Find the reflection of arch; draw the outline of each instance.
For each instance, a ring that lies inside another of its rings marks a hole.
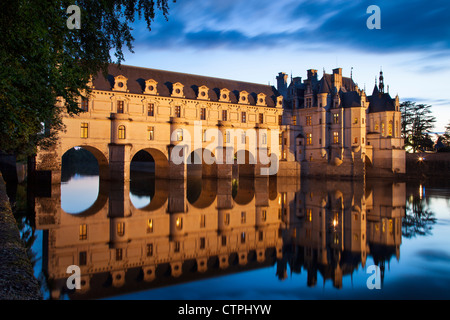
[[[239,175],[242,176],[254,176],[255,174],[255,169],[256,159],[252,153],[247,150],[240,150],[235,153],[234,158],[234,162],[238,167]]]
[[[189,175],[192,175],[206,177],[217,177],[217,162],[214,153],[208,149],[203,148],[201,149],[197,149],[191,152],[187,159],[187,171]]]
[[[97,214],[100,211],[104,208],[108,201],[109,197],[109,183],[105,181],[100,179],[99,184],[99,192],[97,198],[93,204],[87,209],[81,212],[77,213],[69,213],[65,211],[61,208],[62,212],[72,216],[81,217],[85,217]]]
[[[213,179],[187,179],[187,199],[190,204],[194,207],[199,209],[203,209],[208,207],[212,205],[216,198],[217,192],[217,180]]]
[[[157,149],[153,148],[143,148],[145,149],[137,150],[137,151],[131,158],[131,159],[135,158],[133,157],[138,154],[138,152],[144,151],[148,153],[153,159],[155,164],[155,176],[157,177],[166,178],[168,177],[169,163],[167,156],[161,151]]]
[[[365,164],[366,168],[368,167],[372,168],[373,166],[373,164],[369,156],[367,155],[365,155]]]
[[[142,208],[138,209],[141,211],[154,211],[159,209],[167,202],[169,194],[169,185],[168,180],[164,179],[155,179],[155,188],[154,195],[151,199],[150,203],[146,206]]]
[[[237,190],[234,197],[234,202],[240,205],[245,205],[251,202],[253,199],[255,195],[255,181],[254,179],[250,179],[240,178],[238,182]]]
[[[104,153],[95,147],[87,145],[81,145],[83,144],[71,147],[70,147],[65,150],[64,151],[61,156],[61,158],[69,151],[76,147],[79,147],[84,149],[88,151],[94,156],[97,161],[99,170],[99,176],[101,180],[104,179],[108,179],[109,177],[109,173],[108,160]]]

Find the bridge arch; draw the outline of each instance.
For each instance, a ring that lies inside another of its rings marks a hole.
[[[166,154],[160,150],[156,148],[147,147],[147,148],[138,149],[131,157],[130,166],[132,161],[133,163],[133,159],[138,153],[145,152],[150,155],[153,160],[154,164],[154,174],[156,178],[167,178],[169,174],[169,160]]]
[[[70,146],[64,149],[63,150],[61,154],[61,160],[70,150],[78,148],[81,148],[88,151],[94,156],[97,161],[98,166],[99,176],[101,180],[109,180],[109,163],[108,156],[102,151],[96,147],[91,145],[79,144],[80,145]]]
[[[215,155],[210,149],[200,148],[195,150],[190,153],[187,159],[187,170],[188,174],[192,176],[211,177],[217,177],[217,160]]]

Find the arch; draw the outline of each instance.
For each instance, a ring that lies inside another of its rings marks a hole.
[[[255,180],[251,178],[244,177],[240,177],[240,179],[236,181],[237,187],[235,191],[234,189],[233,196],[234,202],[240,205],[246,205],[252,201],[254,199],[255,195]]]
[[[246,176],[253,177],[255,176],[256,160],[255,156],[249,151],[247,150],[239,150],[235,153],[234,158],[234,165],[237,169],[239,177],[240,176]]]
[[[217,194],[217,180],[215,179],[187,178],[187,199],[190,204],[194,207],[200,209],[207,208],[213,204],[216,198]]]
[[[108,180],[109,178],[109,161],[107,155],[99,149],[93,146],[82,144],[78,144],[80,145],[71,146],[63,150],[62,154],[61,155],[61,160],[62,162],[62,157],[69,151],[76,148],[77,147],[82,148],[88,151],[94,156],[97,161],[98,165],[98,171],[100,179],[101,180]]]
[[[160,179],[156,178],[152,181],[154,181],[154,186],[155,186],[154,190],[153,197],[151,197],[150,202],[148,205],[142,208],[136,209],[137,211],[146,212],[156,211],[157,210],[164,206],[168,200],[169,196],[169,184],[167,179]],[[133,203],[131,203],[133,207],[134,207]]]
[[[132,155],[131,159],[133,159],[139,152],[144,151],[148,153],[153,159],[154,163],[154,174],[156,178],[168,178],[169,172],[169,162],[168,158],[165,153],[158,149],[154,148],[141,148],[143,149],[139,149]],[[131,165],[131,161],[130,161],[130,167]]]
[[[88,208],[80,212],[74,213],[69,212],[65,211],[61,206],[61,211],[66,214],[77,217],[83,217],[92,216],[104,209],[107,204],[109,199],[109,195],[108,193],[109,189],[109,185],[106,181],[100,180],[99,189],[99,191],[96,199],[94,203]]]
[[[218,172],[217,171],[217,163],[215,155],[211,150],[203,148],[197,149],[191,152],[187,159],[187,169],[188,175],[194,176],[209,177],[217,177]]]

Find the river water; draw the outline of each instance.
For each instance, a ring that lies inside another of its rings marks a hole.
[[[29,194],[27,203],[33,207],[32,226],[22,226],[22,233],[32,232],[34,237],[30,244],[34,259],[36,277],[40,280],[45,299],[253,299],[289,300],[306,299],[449,299],[450,294],[450,189],[447,181],[390,181],[386,180],[344,181],[289,178],[237,178],[222,181],[190,177],[184,181],[157,180],[147,173],[133,171],[130,183],[111,183],[100,181],[98,175],[80,174],[67,174],[61,184]],[[76,266],[80,272],[80,289],[68,290],[69,266]]]

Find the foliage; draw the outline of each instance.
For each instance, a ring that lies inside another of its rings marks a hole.
[[[421,150],[427,150],[433,147],[433,143],[429,136],[429,134],[434,127],[434,123],[436,122],[436,118],[432,114],[431,105],[421,104],[417,104],[414,102],[406,101],[401,103],[400,108],[402,115],[402,136],[405,141],[405,147],[410,146],[414,152]]]
[[[432,227],[436,222],[436,218],[434,212],[428,210],[426,202],[418,196],[413,196],[413,199],[409,200],[406,207],[405,215],[402,221],[402,236],[406,238],[412,238],[416,236],[423,236],[431,234]]]
[[[88,83],[92,76],[102,70],[106,76],[107,64],[114,62],[120,64],[124,59],[124,46],[132,52],[133,42],[131,23],[143,17],[149,30],[157,9],[168,19],[168,0],[80,0],[75,3],[80,9],[81,29],[68,29],[67,24],[68,17],[67,8],[74,4],[74,0],[51,0],[43,2],[39,0],[16,0],[2,2],[0,14],[0,104],[0,150],[10,153],[21,154],[34,154],[37,145],[46,147],[52,144],[58,131],[64,128],[61,119],[62,112],[66,112],[71,115],[81,112],[78,104],[81,95],[88,95],[90,91]],[[58,100],[62,102],[65,108],[56,107]],[[110,51],[114,51],[114,60],[111,56]]]

